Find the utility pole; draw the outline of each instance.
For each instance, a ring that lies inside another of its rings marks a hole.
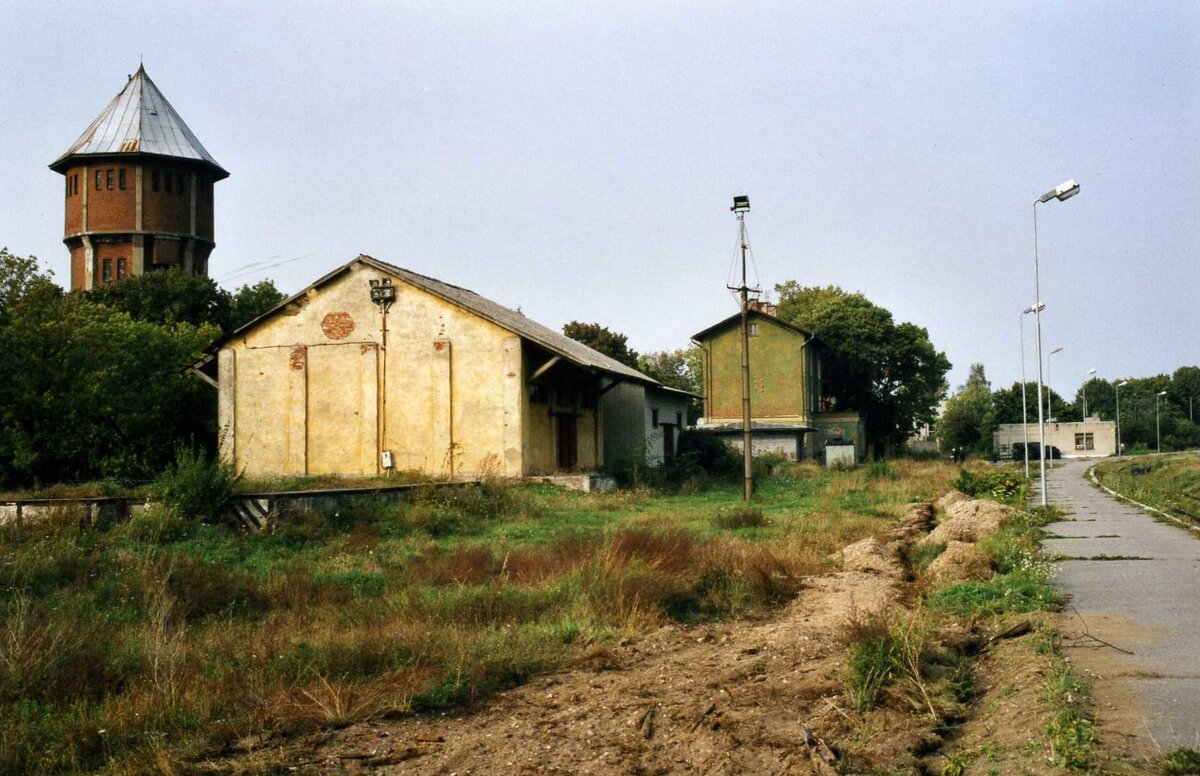
[[[735,196],[731,211],[735,213],[739,227],[739,239],[741,266],[741,283],[739,287],[727,287],[740,293],[741,337],[741,351],[743,438],[743,497],[747,502],[751,499],[753,491],[751,398],[749,352],[748,301],[749,291],[758,291],[747,286],[747,278],[746,253],[748,248],[744,217],[750,208],[748,196]]]

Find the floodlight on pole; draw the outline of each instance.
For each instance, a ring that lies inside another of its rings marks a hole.
[[[1022,406],[1024,453],[1024,472],[1027,480],[1029,477],[1029,453],[1028,420],[1026,390],[1027,384],[1025,369],[1024,334],[1023,316],[1045,308],[1043,303],[1025,308],[1022,312],[1019,320],[1020,328],[1021,376]]]
[[[1045,423],[1042,404],[1042,365],[1040,308],[1041,304],[1037,231],[1037,205],[1053,198],[1063,201],[1078,193],[1080,186],[1075,180],[1071,179],[1034,201],[1032,205],[1033,227],[1033,244],[1035,279],[1035,311],[1038,372],[1038,403],[1040,448],[1039,453],[1039,465],[1041,481],[1040,490],[1040,502],[1042,506],[1048,505],[1045,460]]]
[[[1082,390],[1083,411],[1082,418],[1083,422],[1086,423],[1088,417],[1087,408],[1087,398],[1086,391],[1088,382],[1097,374],[1097,369],[1093,368],[1088,370],[1088,378],[1083,385]]]
[[[742,407],[743,425],[743,500],[750,501],[753,492],[752,447],[752,425],[749,350],[748,303],[748,294],[752,289],[747,284],[746,256],[748,247],[744,216],[750,209],[748,195],[736,195],[733,200],[733,205],[730,209],[735,215],[738,221],[741,262],[741,285],[729,289],[738,291],[740,296],[741,338]]]
[[[1046,376],[1045,380],[1047,385],[1047,422],[1053,422],[1057,419],[1053,416],[1052,395],[1052,387],[1049,386],[1050,378],[1050,366],[1051,362],[1050,357],[1063,351],[1063,347],[1058,347],[1049,353],[1046,359]]]
[[[1128,380],[1117,383],[1115,386],[1116,400],[1116,439],[1117,447],[1116,451],[1117,455],[1122,455],[1122,449],[1120,427],[1120,414],[1119,389],[1129,384]]]
[[[1158,392],[1155,397],[1156,421],[1156,448],[1158,453],[1162,453],[1161,446],[1160,415],[1160,399],[1168,394],[1166,390]]]

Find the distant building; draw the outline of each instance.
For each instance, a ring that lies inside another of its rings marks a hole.
[[[161,267],[179,267],[189,274],[206,275],[209,257],[214,245],[213,184],[229,175],[211,156],[141,67],[77,140],[50,168],[65,177],[65,242],[71,254],[71,288],[87,290]]]
[[[256,476],[333,474],[374,475],[393,468],[442,475],[532,475],[597,470],[608,456],[670,457],[683,420],[675,406],[691,396],[666,389],[645,375],[471,291],[361,255],[318,280],[270,312],[218,341],[207,358],[193,367],[217,387],[222,456],[240,472]]]
[[[1093,415],[1085,421],[1073,422],[1049,422],[1045,423],[1047,448],[1055,447],[1063,458],[1105,457],[1116,454],[1116,424],[1112,421],[1104,421]],[[1037,446],[1040,442],[1038,424],[999,424],[993,436],[993,448],[1001,460],[1023,459],[1024,455],[1022,447],[1026,440],[1026,430],[1032,458],[1037,459]]]
[[[812,334],[777,316],[773,305],[753,302],[748,314],[751,391],[752,446],[755,454],[776,453],[795,461],[810,458],[824,461],[826,444],[852,444],[857,461],[865,456],[865,425],[858,413],[837,408],[821,371],[825,348]],[[724,435],[731,446],[741,449],[743,435],[740,312],[721,321],[691,337],[702,350],[704,415],[697,427]]]

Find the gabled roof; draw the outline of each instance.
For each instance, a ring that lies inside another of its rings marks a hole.
[[[359,255],[286,300],[272,310],[218,340],[208,350],[213,351],[232,339],[242,335],[313,289],[325,285],[345,273],[357,262],[369,265],[491,322],[551,352],[585,368],[604,372],[654,386],[662,386],[657,381],[589,347],[526,317],[521,313],[503,306],[467,289],[452,285],[364,255]]]
[[[768,320],[784,328],[798,333],[810,338],[814,337],[812,333],[786,320],[758,309],[750,308],[747,312],[749,317],[757,316]],[[718,330],[736,322],[740,323],[741,314],[738,312],[729,317],[718,322],[691,336],[692,341],[699,341]]]
[[[217,173],[217,179],[223,179],[229,175],[207,151],[146,73],[142,66],[68,150],[49,167],[61,173],[69,158],[80,155],[102,155],[139,153],[191,160],[207,164]]]

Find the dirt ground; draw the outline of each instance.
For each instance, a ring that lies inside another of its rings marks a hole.
[[[842,637],[847,621],[886,607],[903,605],[908,587],[902,552],[932,529],[931,510],[916,508],[895,532],[846,548],[841,571],[809,578],[796,600],[767,619],[691,627],[671,626],[596,652],[575,669],[533,681],[471,709],[355,724],[343,729],[262,744],[259,748],[193,764],[197,772],[244,773],[250,772],[428,774],[753,774],[940,773],[953,756],[964,773],[1055,773],[1037,742],[1045,721],[1039,694],[1046,662],[1030,659],[1032,634],[995,643],[979,660],[978,681],[981,691],[962,723],[948,732],[918,714],[878,709],[865,718],[852,711],[843,695],[846,651]]]

